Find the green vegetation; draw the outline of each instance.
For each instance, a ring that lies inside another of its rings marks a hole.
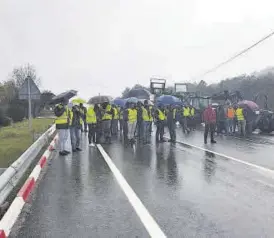
[[[13,162],[33,143],[34,139],[37,134],[41,134],[47,130],[49,126],[53,124],[53,119],[41,118],[43,119],[33,119],[33,131],[29,133],[28,125],[28,121],[19,122],[7,127],[0,128],[0,168],[4,168],[9,166]]]

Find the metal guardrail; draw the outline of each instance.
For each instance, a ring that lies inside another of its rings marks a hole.
[[[0,177],[0,205],[4,204],[3,203],[23,176],[30,165],[37,156],[43,147],[48,143],[51,136],[52,136],[56,129],[54,124],[52,127],[48,129],[45,133],[34,142],[20,157],[8,167]]]

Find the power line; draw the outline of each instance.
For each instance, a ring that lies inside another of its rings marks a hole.
[[[201,77],[205,76],[206,75],[215,71],[224,65],[232,61],[240,56],[253,48],[269,38],[274,35],[274,31],[272,32],[258,41],[247,48],[241,51],[227,60],[219,64],[213,68],[207,71],[200,76]]]

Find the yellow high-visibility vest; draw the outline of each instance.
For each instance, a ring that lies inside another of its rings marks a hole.
[[[68,107],[65,107],[65,111],[64,112],[61,116],[56,118],[55,120],[55,124],[58,125],[62,125],[69,124],[69,111]],[[60,106],[59,104],[58,106]]]
[[[132,123],[137,121],[137,111],[138,110],[129,108],[128,111],[128,121]]]
[[[153,119],[152,110],[152,106],[149,106],[149,114],[150,112],[149,121],[151,121],[152,123]]]
[[[159,109],[157,109],[159,114],[159,120],[163,121],[167,118],[165,118],[165,114]]]
[[[175,107],[173,110],[173,119],[176,119],[176,113],[177,111]]]
[[[243,108],[237,108],[236,112],[237,120],[240,121],[244,120],[245,119],[244,116],[243,112]]]
[[[190,108],[188,107],[184,107],[183,112],[183,116],[185,117],[189,117],[190,115]]]
[[[191,108],[190,113],[191,116],[194,116],[195,114],[195,109],[193,108]]]
[[[89,107],[87,111],[86,118],[87,123],[89,124],[93,124],[97,123],[96,113],[95,112],[93,107]]]
[[[113,119],[119,119],[119,116],[117,108],[113,108],[114,114]]]
[[[111,112],[112,107],[109,105],[107,105],[105,112],[102,118],[102,120],[111,120],[112,119],[112,115],[106,112]]]
[[[150,121],[150,116],[149,118],[148,110],[144,107],[142,107],[142,117],[143,121]]]

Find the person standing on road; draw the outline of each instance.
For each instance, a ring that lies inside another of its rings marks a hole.
[[[143,120],[142,113],[143,115],[142,103],[139,101],[137,104],[137,108],[136,106],[137,112],[137,119],[136,132],[134,133],[137,133],[138,140],[140,141],[142,138],[143,130],[142,132],[143,128]]]
[[[87,109],[88,108],[84,107],[83,103],[80,103],[80,110],[82,122],[80,122],[84,125],[84,129],[82,125],[81,129],[81,132],[87,132],[87,126],[86,117]]]
[[[164,133],[165,119],[166,119],[164,107],[161,103],[158,108],[155,112],[156,126],[157,126],[156,133],[156,142],[165,142],[164,137],[163,139]]]
[[[150,114],[148,105],[148,101],[146,99],[144,102],[144,106],[142,106],[142,136],[143,142],[144,144],[148,143],[149,137],[150,121]]]
[[[96,138],[95,142],[98,144],[100,143],[102,135],[102,114],[100,104],[96,104],[94,105],[94,109],[96,116],[96,121],[95,136],[95,140]]]
[[[127,145],[129,143],[128,134],[128,109],[130,108],[130,104],[127,102],[126,102],[123,112],[123,137],[125,145]]]
[[[81,151],[80,146],[81,134],[82,124],[81,126],[82,113],[80,107],[76,105],[75,104],[72,108],[71,113],[70,131],[72,150],[74,152]]]
[[[124,109],[122,106],[119,111],[119,123],[120,137],[122,135],[123,131],[123,121],[124,123],[123,118]]]
[[[215,128],[216,122],[216,113],[214,109],[213,110],[212,105],[210,105],[204,110],[203,115],[203,120],[205,124],[204,139],[204,143],[207,144],[207,139],[209,131],[210,131],[211,141],[211,143],[216,143],[216,141],[214,139]]]
[[[111,144],[111,121],[113,117],[113,110],[111,106],[108,102],[106,102],[102,104],[102,125],[103,133],[105,141],[105,143]]]
[[[190,109],[186,104],[183,108],[183,124],[182,122],[183,128],[183,132],[186,133],[186,132],[189,133],[190,131],[188,127],[188,123],[190,115]]]
[[[229,135],[233,134],[233,123],[235,115],[235,112],[233,107],[231,106],[233,105],[229,105],[227,109],[227,118],[226,125],[228,134],[231,134]]]
[[[137,121],[137,110],[134,103],[132,103],[128,106],[130,107],[124,112],[124,115],[125,121],[127,125],[128,134],[127,135],[128,141],[132,147],[135,142],[135,138],[134,134],[136,129]]]
[[[86,119],[88,126],[88,131],[89,129],[88,136],[89,146],[93,147],[94,145],[95,147],[96,139],[96,134],[97,120],[96,113],[93,106],[90,106],[87,111],[86,118]]]
[[[113,116],[111,125],[111,129],[112,135],[115,135],[116,136],[118,132],[118,125],[119,113],[118,109],[116,105],[114,105],[112,106],[113,110]]]
[[[176,108],[171,105],[169,105],[167,111],[167,124],[169,131],[170,135],[170,139],[167,141],[175,143],[176,141],[176,127],[175,129],[176,123]]]
[[[241,106],[237,106],[236,113],[235,111],[238,123],[238,131],[242,136],[246,136],[246,116],[244,108]]]
[[[69,131],[70,117],[70,113],[67,104],[68,104],[68,100],[63,100],[65,101],[55,106],[54,111],[55,116],[57,117],[55,120],[56,128],[58,132],[59,140],[59,154],[62,156],[68,155],[70,153],[68,148],[67,147],[67,141],[69,137]]]

